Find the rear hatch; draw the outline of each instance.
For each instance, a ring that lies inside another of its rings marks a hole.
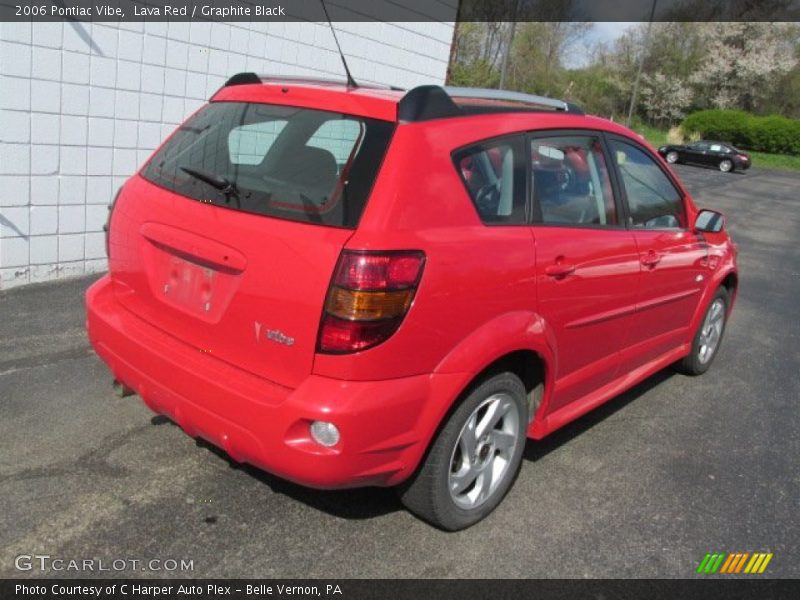
[[[141,318],[203,352],[287,387],[295,387],[311,372],[325,296],[338,256],[360,218],[395,126],[389,122],[305,108],[237,102],[213,102],[191,117],[123,188],[112,213],[109,237],[110,266],[118,301]]]

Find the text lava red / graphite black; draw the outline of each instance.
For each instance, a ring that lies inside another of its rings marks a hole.
[[[88,333],[96,352],[107,363],[120,390],[136,392],[150,408],[243,461],[300,484],[320,488],[395,486],[408,509],[439,527],[455,531],[480,521],[499,504],[517,476],[527,438],[539,439],[671,364],[687,374],[705,373],[716,354],[737,293],[736,252],[718,212],[699,210],[663,159],[631,131],[560,100],[494,90],[424,86],[407,91],[239,73],[174,132],[138,172],[125,183],[110,208],[107,236],[110,272],[87,291]]]

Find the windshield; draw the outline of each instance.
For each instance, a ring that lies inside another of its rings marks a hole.
[[[142,176],[156,184],[193,199],[238,210],[316,224],[352,228],[357,225],[394,129],[394,123],[331,112],[277,105],[219,102],[207,105],[186,122],[154,156],[142,171]]]

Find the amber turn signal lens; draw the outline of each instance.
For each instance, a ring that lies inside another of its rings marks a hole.
[[[398,317],[404,315],[410,304],[413,294],[412,289],[386,292],[364,291],[355,291],[334,287],[329,296],[326,308],[328,313],[341,319],[352,320],[363,320],[370,321]]]

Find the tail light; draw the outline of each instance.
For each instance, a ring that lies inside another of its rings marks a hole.
[[[422,252],[412,251],[372,252],[344,250],[339,260],[327,296],[318,339],[318,352],[337,354],[357,352],[374,346],[386,340],[396,331],[411,305],[422,274],[425,258]]]
[[[106,222],[103,226],[103,230],[105,234],[105,246],[107,258],[110,258],[110,247],[109,243],[110,235],[110,227],[112,215],[117,200],[119,196],[122,191],[122,186],[117,191],[112,201],[108,206],[108,214]]]

